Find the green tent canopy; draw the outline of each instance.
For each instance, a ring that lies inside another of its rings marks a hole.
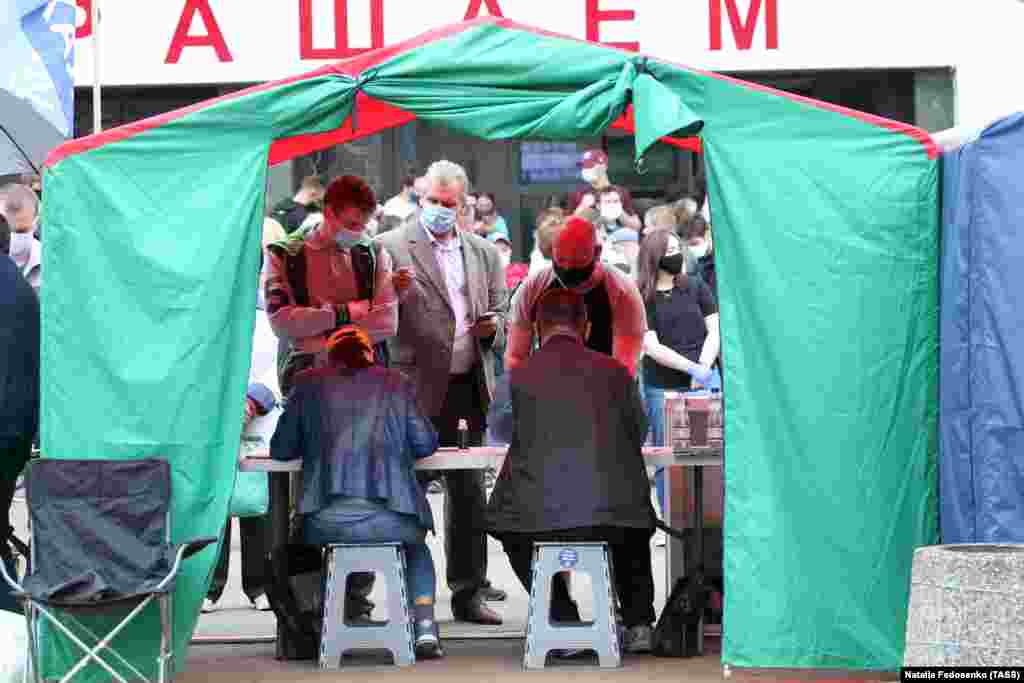
[[[267,165],[421,118],[482,139],[577,139],[618,127],[634,132],[638,155],[658,141],[693,147],[696,132],[705,157],[714,220],[726,378],[725,624],[722,662],[743,667],[894,669],[900,666],[912,550],[936,540],[936,427],[938,359],[938,160],[929,136],[915,128],[648,57],[541,31],[495,17],[445,27],[304,75],[263,85],[71,142],[55,150],[46,166],[42,368],[42,448],[48,457],[165,457],[173,467],[175,539],[219,533],[234,483],[256,298]],[[218,550],[211,547],[189,563],[173,601],[176,661],[183,663]],[[142,671],[153,672],[159,624],[154,612],[147,627],[126,632],[118,640]],[[43,673],[59,677],[75,653],[75,646],[48,632]]]

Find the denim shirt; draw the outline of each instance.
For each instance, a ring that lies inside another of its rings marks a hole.
[[[417,481],[414,469],[414,460],[432,455],[438,447],[438,436],[432,424],[418,409],[413,384],[397,370],[373,367],[359,370],[328,368],[306,371],[298,376],[271,442],[271,455],[276,461],[302,458],[304,490],[298,507],[301,514],[313,514],[330,505],[332,500],[339,496],[377,500],[394,512],[417,516],[422,526],[431,531],[434,527],[432,513],[423,490]]]

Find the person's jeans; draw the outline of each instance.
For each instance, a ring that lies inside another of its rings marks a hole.
[[[304,515],[304,541],[312,546],[339,543],[402,542],[405,551],[407,567],[407,582],[410,604],[418,598],[429,598],[433,601],[435,595],[436,575],[431,553],[425,542],[426,531],[416,517],[391,511],[367,512],[367,516],[356,522],[347,521],[344,514],[333,514],[331,508],[327,508],[314,515]]]
[[[664,399],[665,389],[643,383],[643,398],[647,414],[652,446],[659,447],[665,445],[665,422]],[[666,507],[665,500],[664,467],[658,466],[655,471],[655,482],[658,501],[663,516]]]
[[[255,602],[258,597],[265,594],[265,552],[267,528],[266,516],[240,518],[242,574],[243,591],[251,602]],[[232,528],[232,520],[228,519],[225,529],[223,545],[207,596],[213,602],[219,601],[228,580],[231,550]]]
[[[608,543],[613,567],[615,584],[622,610],[623,623],[627,627],[652,624],[655,620],[654,603],[654,587],[650,547],[651,529],[604,526],[597,526],[553,531],[494,534],[503,545],[513,569],[529,595],[532,587],[532,564],[535,542],[592,542],[603,541]],[[577,606],[571,600],[563,576],[560,572],[553,577],[551,612],[552,618],[557,621],[579,621]]]

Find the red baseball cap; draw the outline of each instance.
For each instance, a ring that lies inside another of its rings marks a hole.
[[[578,165],[580,168],[588,169],[598,165],[608,166],[608,158],[605,152],[600,149],[592,149],[585,151]]]

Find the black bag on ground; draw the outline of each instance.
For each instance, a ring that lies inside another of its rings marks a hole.
[[[698,654],[699,623],[707,602],[708,591],[704,584],[703,577],[699,574],[695,576],[684,576],[677,580],[662,612],[653,633],[652,651],[655,655],[666,657],[692,657]]]
[[[677,579],[652,634],[652,651],[656,656],[671,657],[693,657],[698,655],[699,645],[698,641],[700,620],[706,608],[710,593],[702,569],[698,569],[695,573]],[[656,520],[656,526],[669,535],[686,542],[691,539],[693,530],[680,531],[670,527],[660,520]]]

